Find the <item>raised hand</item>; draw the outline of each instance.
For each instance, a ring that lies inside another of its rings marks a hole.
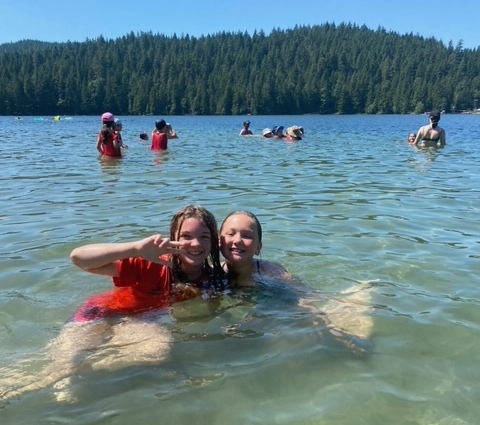
[[[184,243],[176,241],[172,241],[168,238],[164,238],[161,234],[156,234],[136,242],[135,247],[141,257],[149,261],[171,267],[172,263],[171,258],[167,260],[160,258],[166,254],[175,254],[186,253],[181,247]]]

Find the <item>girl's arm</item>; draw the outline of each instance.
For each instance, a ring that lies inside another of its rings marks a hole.
[[[443,128],[440,133],[440,135],[439,146],[442,147],[446,145],[446,136],[445,131]]]
[[[291,273],[280,264],[264,260],[260,260],[260,273],[274,279],[284,283],[296,285],[302,285],[301,279]]]
[[[122,146],[122,138],[118,134],[114,134],[113,137],[113,142],[114,146],[118,151]]]
[[[117,262],[124,259],[134,257],[141,257],[149,261],[167,266],[171,266],[171,262],[163,260],[159,257],[166,254],[181,253],[184,251],[179,248],[182,243],[175,241],[171,241],[162,237],[158,234],[141,240],[132,242],[119,243],[92,244],[79,247],[73,250],[69,256],[74,265],[88,272],[113,277],[118,277]]]
[[[177,139],[178,137],[178,136],[175,131],[170,124],[168,127],[167,125],[167,132],[166,132],[168,140],[169,139]]]
[[[97,142],[96,147],[97,151],[101,154],[103,154],[102,145],[101,135],[99,134],[97,138]]]
[[[418,145],[418,144],[421,140],[423,136],[423,133],[424,127],[421,127],[418,131],[414,142],[413,145]]]

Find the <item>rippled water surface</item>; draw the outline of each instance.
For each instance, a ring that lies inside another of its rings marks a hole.
[[[89,275],[71,266],[68,256],[73,247],[88,243],[132,240],[167,231],[172,213],[189,202],[208,206],[220,222],[233,209],[249,209],[257,214],[264,227],[262,258],[280,262],[326,299],[342,300],[344,290],[368,285],[370,299],[365,303],[374,326],[367,354],[359,355],[319,333],[295,304],[274,291],[255,305],[244,304],[198,319],[175,319],[171,325],[175,341],[168,357],[161,363],[102,371],[84,371],[71,381],[72,400],[59,400],[58,389],[50,386],[0,404],[1,425],[40,424],[261,424],[396,425],[417,424],[463,425],[479,423],[480,292],[479,146],[480,115],[443,115],[441,125],[447,130],[447,146],[440,150],[423,151],[404,144],[408,133],[427,123],[426,116],[305,116],[249,117],[255,134],[272,125],[303,125],[307,133],[303,141],[292,143],[238,135],[244,117],[167,117],[181,137],[169,142],[168,152],[154,154],[137,135],[152,128],[156,117],[124,117],[124,141],[129,147],[122,160],[102,162],[94,149],[99,117],[76,117],[66,120],[0,117],[0,260],[0,373],[4,376],[17,369],[25,378],[43,368],[45,347],[88,294],[111,288],[108,279]]]

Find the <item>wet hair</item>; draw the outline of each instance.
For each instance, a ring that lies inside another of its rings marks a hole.
[[[226,216],[222,223],[220,227],[220,234],[225,224],[225,223],[229,217],[236,215],[245,215],[251,218],[255,223],[259,240],[259,242],[262,242],[262,228],[260,223],[256,215],[249,211],[243,210],[238,210],[232,212]]]
[[[199,220],[209,229],[211,237],[211,244],[210,253],[204,264],[204,268],[208,271],[210,282],[214,286],[216,290],[221,290],[225,289],[224,272],[220,262],[219,234],[216,220],[213,214],[205,208],[199,205],[188,205],[175,213],[171,220],[170,227],[170,239],[178,242],[180,230],[185,220],[192,218]],[[180,256],[174,255],[172,260],[174,265],[172,269],[174,279],[183,282],[187,282],[188,278],[181,268]]]
[[[238,210],[230,213],[226,216],[221,225],[220,230],[220,234],[227,220],[231,217],[235,215],[245,215],[252,219],[256,226],[258,238],[260,244],[262,241],[262,228],[260,223],[256,215],[249,211],[243,210]],[[235,285],[235,281],[238,276],[238,272],[229,269],[227,272],[227,279],[230,285]]]
[[[435,111],[430,112],[429,117],[429,118],[431,121],[432,128],[434,128],[438,126],[438,123],[440,119],[440,112],[439,112],[435,110]]]
[[[113,134],[113,131],[114,121],[105,121],[104,123],[103,121],[102,127],[100,132],[102,137],[102,143],[106,143],[108,138]]]
[[[166,121],[162,119],[155,122],[155,126],[156,130],[160,131],[161,130],[167,126]]]

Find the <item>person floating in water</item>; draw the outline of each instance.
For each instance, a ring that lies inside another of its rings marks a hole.
[[[300,127],[295,125],[288,128],[287,127],[285,140],[288,141],[292,141],[296,140],[297,141],[302,140],[303,132],[303,128]]]
[[[267,128],[265,128],[262,132],[262,136],[265,138],[271,138],[273,137],[273,133],[271,129]]]
[[[283,134],[284,126],[274,126],[272,132],[275,139],[282,139],[286,136]]]
[[[416,134],[414,133],[410,133],[407,139],[407,143],[410,144],[414,144],[416,138]]]

